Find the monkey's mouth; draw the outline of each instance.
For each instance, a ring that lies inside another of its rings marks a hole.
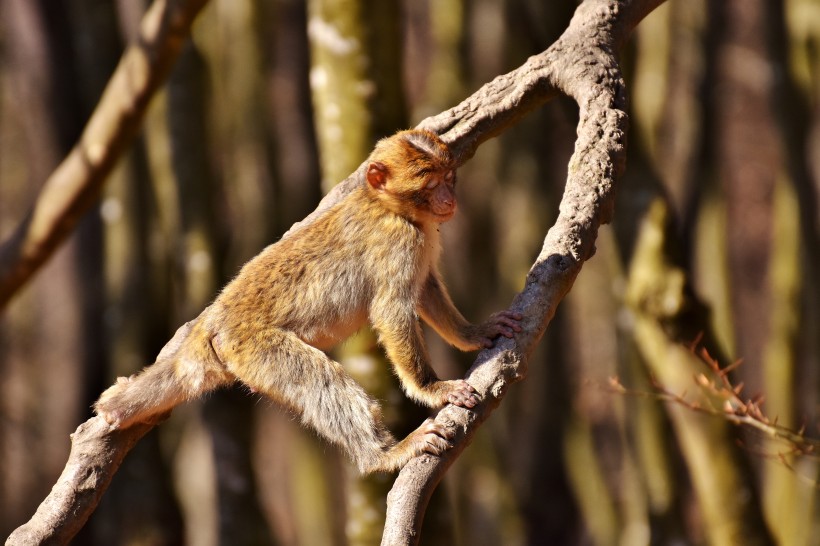
[[[432,204],[428,209],[431,214],[440,222],[446,221],[452,218],[455,213],[457,209],[457,205],[455,203],[449,204],[440,203],[438,204]]]
[[[433,215],[437,222],[442,223],[450,220],[454,215],[456,211],[454,207],[446,211],[431,211]]]

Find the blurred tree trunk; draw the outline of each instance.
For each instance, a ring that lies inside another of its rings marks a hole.
[[[620,198],[617,228],[622,255],[629,265],[626,299],[634,320],[624,332],[634,337],[635,346],[652,376],[671,392],[684,393],[695,388],[692,375],[707,369],[681,346],[703,333],[703,345],[723,363],[732,338],[725,328],[731,319],[719,304],[728,301],[719,281],[727,270],[712,245],[724,239],[715,205],[717,195],[711,169],[711,132],[705,125],[712,122],[723,128],[728,112],[711,122],[711,109],[727,108],[722,103],[702,101],[701,93],[715,65],[705,46],[718,36],[721,28],[701,1],[682,5],[673,3],[660,8],[638,28],[638,44],[632,105],[634,133],[630,143],[630,168],[624,183],[632,190]],[[771,543],[772,539],[763,523],[753,475],[742,453],[735,446],[728,424],[719,419],[700,416],[689,409],[674,404],[667,409],[695,491],[705,536],[712,544]],[[638,432],[635,438],[655,440],[656,448],[642,447],[643,471],[648,484],[666,467],[665,490],[680,499],[671,488],[679,486],[668,478],[673,463],[648,456],[668,449],[656,441],[663,437],[663,422],[654,417],[655,430]],[[699,250],[696,261],[700,284],[718,307],[714,322],[724,326],[715,334],[704,310],[690,292],[685,263],[689,236]],[[655,527],[657,536],[680,536],[680,523],[687,507],[667,506],[665,531]],[[628,379],[630,387],[640,390],[651,390],[647,380],[633,375]],[[702,540],[696,526],[688,525],[689,540]],[[666,192],[660,188],[653,172],[661,174]]]
[[[467,68],[466,64],[468,8],[464,0],[439,0],[434,2],[406,2],[406,10],[409,15],[408,39],[413,40],[405,50],[405,62],[412,101],[416,106],[413,117],[419,119],[437,113],[458,103],[467,94]]]
[[[151,362],[168,335],[170,306],[167,250],[151,243],[172,237],[172,231],[152,226],[151,218],[156,216],[156,197],[146,180],[156,181],[156,173],[150,172],[145,148],[139,139],[131,152],[121,160],[105,190],[100,209],[104,230],[103,234],[105,282],[105,322],[106,356],[110,372],[97,376],[108,380],[92,383],[93,392],[89,404],[116,376],[132,374]],[[155,431],[144,438],[125,461],[94,516],[78,536],[78,540],[102,544],[114,543],[131,544],[148,540],[156,544],[175,544],[182,540],[183,532],[181,516],[170,486],[169,468],[160,451],[159,434]],[[117,63],[123,39],[116,30],[121,28],[126,41],[135,40],[142,10],[118,14],[113,6],[81,1],[75,3],[75,23],[82,63],[87,112],[93,108]],[[148,121],[148,134],[156,134]]]
[[[308,34],[311,50],[310,78],[323,187],[325,191],[355,171],[371,150],[376,138],[390,134],[406,125],[405,105],[401,83],[400,31],[399,4],[396,0],[381,2],[373,0],[309,0],[308,5]],[[389,427],[400,437],[413,428],[406,426],[419,412],[407,413],[396,409],[409,407],[372,332],[367,328],[334,352],[340,363],[369,393],[385,403],[384,413]],[[338,509],[343,516],[345,541],[350,544],[379,544],[383,530],[386,496],[392,480],[383,475],[360,476],[353,466],[345,461],[345,510]]]
[[[594,387],[590,388],[589,381],[602,385],[606,378],[618,375],[618,349],[615,329],[611,328],[616,311],[610,284],[619,274],[614,268],[612,240],[607,241],[607,232],[601,229],[597,243],[596,259],[586,264],[573,289],[563,302],[566,325],[565,342],[573,349],[564,350],[563,355],[570,373],[570,383],[573,394],[573,418],[567,425],[564,443],[564,456],[572,487],[593,542],[597,544],[642,543],[647,538],[628,534],[631,530],[646,529],[647,508],[643,489],[635,478],[635,461],[630,445],[623,441],[625,432],[625,405],[622,400],[598,396]]]
[[[174,178],[179,198],[180,233],[175,239],[180,245],[173,249],[181,287],[177,296],[180,302],[180,323],[193,319],[207,306],[226,279],[220,268],[224,262],[222,242],[226,226],[217,212],[222,192],[216,183],[208,157],[209,131],[206,106],[209,98],[205,63],[196,47],[190,42],[180,56],[177,66],[169,81],[168,96],[168,120]],[[270,544],[272,540],[258,504],[251,455],[253,451],[251,443],[255,422],[251,396],[241,388],[218,390],[204,402],[202,416],[210,438],[216,476],[215,491],[218,504],[218,543],[242,545]]]
[[[799,219],[802,277],[801,282],[799,348],[795,386],[797,397],[796,410],[800,418],[818,419],[815,410],[818,398],[820,349],[820,339],[815,334],[820,323],[820,287],[814,280],[820,277],[820,171],[817,150],[820,144],[820,68],[814,52],[820,45],[815,19],[804,15],[817,7],[813,0],[787,0],[767,3],[769,47],[773,58],[784,72],[783,77],[775,79],[774,106],[786,156],[785,170],[794,189]]]
[[[638,98],[632,103],[646,115],[636,118],[646,124],[642,142],[657,142],[649,151],[655,169],[662,175],[673,204],[651,187],[633,190],[631,201],[643,202],[644,211],[637,215],[634,206],[624,215],[632,235],[625,245],[638,245],[630,263],[628,302],[636,312],[634,336],[642,358],[652,375],[671,392],[684,393],[694,388],[692,374],[706,368],[677,344],[687,344],[703,333],[703,345],[722,362],[727,365],[726,351],[732,349],[732,318],[728,311],[727,283],[722,282],[732,265],[719,260],[727,254],[714,248],[726,238],[719,210],[727,205],[715,184],[713,134],[721,135],[729,114],[724,103],[704,101],[701,94],[718,66],[709,44],[723,35],[715,7],[709,12],[702,3],[668,6],[673,18],[668,24],[674,39],[666,54],[671,58],[669,93],[654,91],[667,100],[655,107],[654,126],[652,108]],[[669,415],[695,490],[704,534],[714,544],[733,544],[746,541],[773,542],[763,522],[753,474],[735,444],[727,424],[717,419],[698,416],[687,408],[670,406]],[[716,306],[712,323],[689,292],[684,263],[689,240],[698,250],[695,260],[699,286]],[[640,65],[641,73],[651,87],[653,74]],[[646,280],[650,276],[665,280],[652,287]],[[659,307],[663,298],[667,301],[666,309]],[[673,217],[676,209],[682,222]],[[675,240],[678,233],[684,244]]]
[[[780,111],[800,108],[801,101],[790,88],[789,64],[786,52],[783,6],[781,2],[718,2],[712,14],[712,28],[716,41],[716,91],[711,97],[718,137],[715,143],[718,170],[727,203],[728,264],[731,277],[732,321],[737,341],[736,355],[745,362],[738,370],[745,383],[745,397],[765,394],[767,414],[785,426],[800,427],[803,419],[794,415],[802,397],[798,388],[798,325],[800,313],[816,308],[817,300],[810,288],[806,298],[800,298],[800,266],[804,265],[807,278],[816,278],[817,266],[816,191],[812,189],[803,157],[806,130],[796,121],[790,126]],[[768,521],[780,542],[799,544],[808,539],[813,491],[775,461],[764,465],[763,503]],[[781,449],[776,442],[764,442],[762,449],[776,453]],[[817,474],[812,465],[800,460],[801,473]],[[791,188],[783,187],[788,179],[801,198],[794,203]],[[810,119],[808,113],[793,115],[788,120]],[[795,230],[800,230],[803,242],[797,243]],[[816,401],[816,381],[809,398]],[[808,260],[800,261],[801,245]],[[818,354],[816,341],[809,354]],[[800,310],[799,300],[810,302]]]
[[[634,313],[634,332],[636,343],[647,366],[665,389],[681,395],[693,389],[693,377],[707,369],[684,345],[699,330],[706,333],[704,345],[708,347],[713,345],[697,304],[689,292],[685,273],[676,262],[668,204],[659,196],[653,201],[642,219],[639,237],[630,265],[625,299]],[[704,416],[679,404],[672,404],[667,408],[698,499],[706,537],[710,543],[718,545],[749,544],[770,544],[774,542],[764,522],[753,475],[744,456],[733,439],[727,422],[720,417]],[[694,403],[719,410],[722,406],[714,401],[695,398]]]
[[[812,123],[817,124],[818,86],[816,60],[810,65],[817,38],[806,33],[804,11],[817,6],[805,1],[778,2],[766,2],[764,9],[768,54],[777,70],[773,78],[771,105],[782,147],[783,165],[775,186],[772,264],[772,313],[771,335],[764,354],[764,369],[767,392],[767,413],[778,417],[779,423],[797,429],[817,422],[819,340],[816,334],[820,320],[820,290],[816,281],[820,276],[820,225],[818,217],[818,176],[811,171],[810,127]],[[805,478],[818,475],[818,463],[810,457],[797,458],[784,455],[792,470],[777,461],[770,461],[765,467],[765,505],[768,519],[779,541],[784,544],[809,545],[819,530],[817,489]],[[784,447],[769,440],[767,451],[776,453]]]
[[[266,111],[271,132],[269,139],[277,171],[274,232],[277,237],[312,211],[322,196],[316,137],[314,129],[309,79],[310,67],[308,41],[306,34],[307,18],[305,3],[300,0],[277,0],[273,2],[260,4],[260,41],[264,41],[263,58],[266,66],[265,102],[271,106]],[[273,37],[270,41],[262,38]]]
[[[633,105],[636,130],[630,148],[645,146],[651,169],[662,176],[666,192],[660,193],[651,170],[642,171],[640,155],[630,154],[630,173],[638,169],[639,185],[622,198],[619,229],[626,260],[630,260],[629,305],[638,307],[634,329],[635,342],[651,375],[672,392],[682,393],[695,388],[691,378],[701,364],[675,344],[688,343],[703,333],[703,344],[722,364],[728,364],[726,353],[733,348],[733,317],[730,313],[727,274],[733,271],[731,261],[724,262],[727,231],[723,219],[728,202],[719,190],[714,175],[717,155],[714,149],[731,114],[720,93],[711,101],[702,99],[704,91],[714,89],[710,82],[718,66],[712,41],[724,40],[718,17],[721,6],[692,1],[684,5],[672,3],[661,8],[638,29],[640,45],[645,35],[647,47],[639,49]],[[754,525],[758,526],[752,537],[767,543],[771,541],[760,521],[759,501],[754,494],[756,481],[745,462],[744,454],[737,451],[726,423],[693,415],[690,409],[669,407],[670,418],[694,486],[705,533],[712,543],[733,544]],[[690,247],[693,251],[695,285],[715,307],[711,322],[689,292],[686,266]],[[645,279],[652,275],[669,278],[666,287],[662,282],[651,288]],[[663,15],[666,34],[653,31],[653,23]],[[630,259],[632,245],[647,244]],[[667,298],[668,310],[660,308],[661,299]],[[630,385],[634,388],[649,388],[645,382]],[[670,44],[657,38],[670,35]],[[745,495],[747,504],[736,498]],[[722,506],[723,514],[714,514]],[[647,241],[660,237],[654,244]],[[658,59],[653,67],[651,57]]]
[[[767,415],[777,416],[778,424],[797,430],[805,423],[795,414],[799,404],[796,382],[802,283],[800,225],[799,207],[793,187],[782,178],[775,184],[773,237],[776,242],[772,250],[771,284],[770,289],[772,296],[770,336],[765,346],[763,361]],[[763,503],[768,521],[780,544],[810,545],[816,487],[804,478],[817,473],[817,463],[784,453],[783,458],[766,461],[763,478]],[[766,452],[775,454],[783,452],[785,446],[776,439],[763,440]]]
[[[694,0],[690,2],[673,2],[660,6],[635,31],[634,74],[630,89],[631,124],[634,130],[630,135],[627,170],[622,184],[629,190],[620,194],[614,227],[624,275],[616,282],[621,286],[628,281],[626,275],[642,225],[637,219],[645,216],[654,200],[667,199],[674,242],[670,244],[671,252],[680,260],[686,260],[686,245],[692,229],[690,216],[697,214],[694,203],[708,180],[699,169],[704,147],[702,143],[705,111],[701,108],[701,93],[709,58],[704,46],[706,18],[706,1]],[[674,454],[679,450],[670,431],[669,417],[655,401],[637,398],[627,400],[630,410],[629,427],[644,485],[651,533],[663,542],[679,540],[702,541],[701,530],[685,522],[686,515],[696,510],[685,479],[681,479],[679,465]],[[639,392],[652,392],[655,373],[643,354],[646,348],[635,336],[634,325],[622,317],[630,312],[626,306],[620,308],[617,326],[620,333],[621,359],[620,379]],[[709,273],[725,273],[718,260]],[[709,350],[722,354],[710,336]],[[652,357],[662,360],[666,357],[660,352]]]
[[[47,492],[65,461],[68,445],[61,441],[87,413],[86,375],[101,365],[101,337],[90,329],[100,324],[99,287],[94,285],[99,276],[99,247],[93,236],[96,229],[93,218],[74,236],[39,277],[5,312],[0,325],[0,359],[2,366],[0,425],[0,467],[3,471],[0,503],[6,508],[0,520],[0,531],[9,531],[34,509],[38,497]],[[83,110],[77,71],[78,62],[66,3],[6,0],[0,4],[3,52],[2,109],[0,120],[3,145],[0,160],[4,193],[0,197],[0,237],[5,238],[19,219],[19,212],[30,207],[39,183],[51,172],[74,142],[81,128]]]
[[[216,0],[203,15],[201,22],[193,31],[194,42],[198,44],[209,66],[211,100],[209,106],[212,118],[208,121],[212,129],[209,134],[209,149],[214,150],[209,161],[226,182],[223,205],[217,209],[229,228],[225,260],[225,272],[230,277],[248,260],[274,240],[276,221],[272,205],[275,201],[274,164],[270,154],[271,140],[266,128],[268,106],[262,91],[264,87],[264,61],[259,38],[263,3],[256,0]]]
[[[771,108],[774,76],[768,64],[769,60],[766,50],[765,5],[767,0],[729,0],[719,3],[711,21],[717,41],[717,68],[710,99],[714,102],[713,113],[717,127],[717,170],[727,203],[728,262],[731,280],[732,316],[737,343],[735,356],[743,358],[744,364],[739,370],[750,396],[764,391],[761,359],[765,342],[769,335],[771,294],[769,289],[772,239],[772,199],[778,168],[782,158]]]

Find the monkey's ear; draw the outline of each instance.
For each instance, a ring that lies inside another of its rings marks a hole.
[[[371,187],[375,189],[382,189],[386,182],[388,177],[388,169],[383,163],[374,161],[369,164],[366,174],[366,178]]]

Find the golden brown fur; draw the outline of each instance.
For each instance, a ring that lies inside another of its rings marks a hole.
[[[449,432],[430,420],[398,444],[382,424],[378,405],[323,351],[350,335],[370,320],[409,397],[434,408],[449,402],[471,408],[478,402],[474,390],[464,380],[440,381],[430,366],[418,319],[419,315],[449,342],[464,351],[490,346],[494,337],[519,331],[517,315],[502,311],[480,326],[470,325],[454,307],[438,274],[439,241],[438,226],[455,212],[453,161],[446,146],[431,132],[406,131],[379,142],[369,160],[367,184],[348,195],[316,221],[266,249],[248,263],[199,317],[182,327],[158,356],[156,363],[131,378],[121,380],[104,392],[94,408],[115,428],[152,419],[188,399],[237,380],[300,414],[304,423],[345,449],[363,472],[395,469],[420,452],[440,453],[448,447]]]

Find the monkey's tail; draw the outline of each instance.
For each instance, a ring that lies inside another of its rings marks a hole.
[[[215,355],[206,335],[198,331],[201,327],[195,319],[182,326],[160,352],[154,364],[129,377],[120,377],[115,384],[104,392],[94,406],[96,412],[115,428],[125,428],[137,422],[151,422],[181,403],[196,397],[226,382],[230,378]]]

